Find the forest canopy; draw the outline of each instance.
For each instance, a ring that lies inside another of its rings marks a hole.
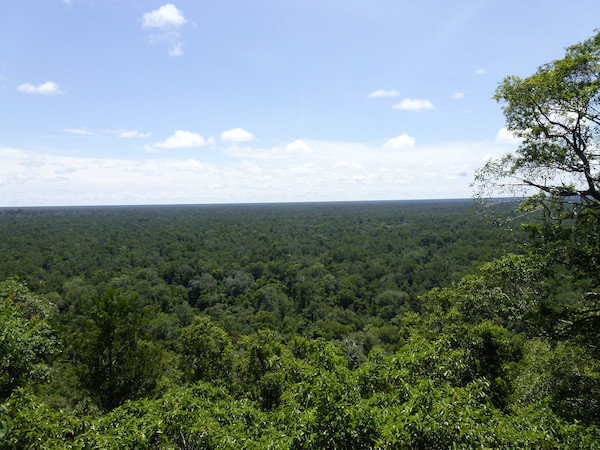
[[[508,77],[499,86],[496,97],[504,106],[508,128],[524,139],[516,153],[488,162],[475,179],[486,193],[497,188],[527,187],[529,197],[500,202],[497,221],[491,224],[473,212],[473,201],[381,202],[328,204],[16,209],[0,209],[0,280],[0,448],[456,448],[595,448],[600,441],[600,357],[598,345],[600,326],[600,200],[598,196],[598,63],[600,38],[596,36],[567,50],[565,58],[543,66],[529,78]]]

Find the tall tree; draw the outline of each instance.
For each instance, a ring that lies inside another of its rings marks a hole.
[[[539,191],[554,200],[566,201],[575,198],[581,203],[577,209],[600,209],[600,151],[598,140],[600,136],[600,32],[590,39],[568,48],[564,58],[541,66],[536,73],[524,79],[516,76],[509,76],[500,83],[495,95],[496,101],[504,103],[503,110],[506,119],[507,129],[523,140],[516,154],[509,154],[498,160],[490,160],[478,174],[476,183],[487,193],[502,191],[521,192]]]
[[[131,300],[122,293],[109,289],[100,298],[96,298],[87,319],[76,333],[74,349],[74,359],[79,362],[79,376],[83,384],[96,398],[99,404],[106,409],[112,409],[127,400],[149,392],[153,389],[159,376],[160,359],[163,355],[159,347],[145,339],[147,332],[146,318],[141,310],[137,309]]]
[[[481,196],[492,197],[501,193],[526,196],[520,208],[526,211],[543,210],[543,222],[528,226],[536,240],[532,251],[548,263],[549,281],[555,285],[551,300],[542,304],[547,319],[543,328],[545,333],[554,337],[577,338],[598,352],[597,339],[600,334],[600,32],[590,38],[567,49],[564,58],[543,65],[532,75],[524,79],[511,75],[502,81],[496,91],[495,99],[502,103],[507,129],[522,140],[518,150],[499,159],[490,161],[478,172],[475,182]]]

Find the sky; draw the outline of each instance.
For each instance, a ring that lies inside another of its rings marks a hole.
[[[473,174],[489,159],[517,149],[518,143],[505,129],[501,106],[492,98],[499,82],[508,75],[527,77],[543,64],[564,56],[564,48],[591,37],[600,25],[599,0],[427,0],[43,0],[0,0],[0,206],[42,206],[241,203],[471,198]]]

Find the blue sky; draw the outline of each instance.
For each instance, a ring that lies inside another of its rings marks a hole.
[[[563,56],[564,48],[590,37],[600,25],[600,2],[581,0],[476,1],[324,0],[6,0],[0,9],[0,206],[219,203],[449,198],[470,197],[473,172],[489,158],[514,150],[518,144],[502,131],[504,124],[501,108],[492,98],[498,82],[508,75],[528,76],[542,64]]]

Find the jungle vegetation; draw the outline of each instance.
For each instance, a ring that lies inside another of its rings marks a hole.
[[[1,448],[367,448],[595,448],[600,444],[600,183],[599,166],[600,34],[570,48],[563,59],[546,64],[529,78],[508,77],[499,86],[495,97],[503,106],[508,129],[523,139],[517,152],[487,163],[474,180],[487,212],[495,204],[493,221],[475,213],[472,200],[261,205],[74,208],[8,208],[0,210],[0,442]],[[489,200],[504,192],[519,196],[505,201]]]

